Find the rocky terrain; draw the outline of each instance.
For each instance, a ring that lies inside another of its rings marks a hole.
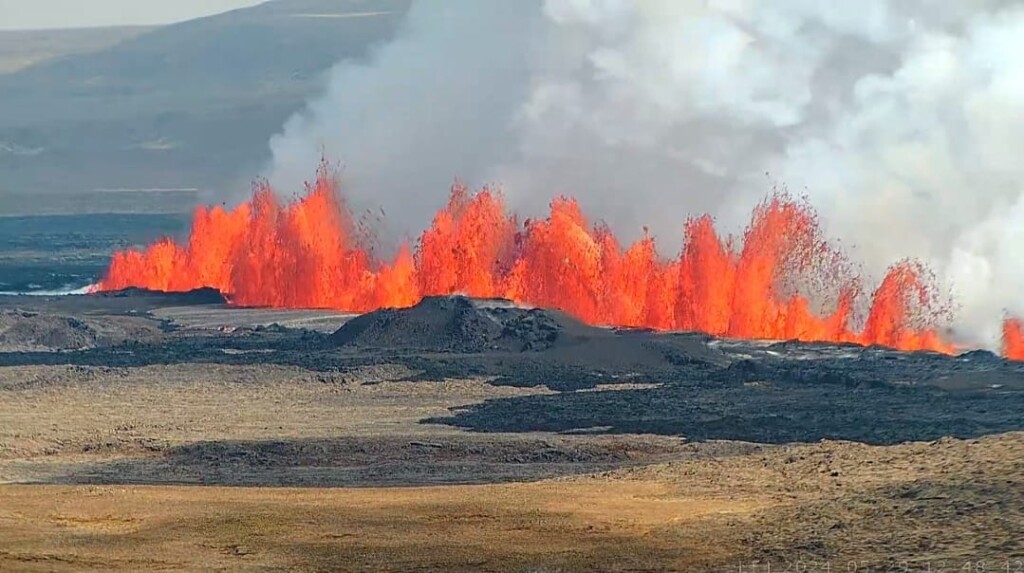
[[[588,327],[558,312],[461,297],[428,298],[412,309],[384,310],[356,317],[327,311],[277,311],[228,307],[214,290],[175,295],[130,291],[97,296],[0,297],[0,484],[0,570],[140,569],[558,571],[752,571],[753,566],[809,571],[954,571],[966,565],[1010,572],[1023,557],[1024,367],[981,351],[955,357],[841,345],[721,340],[702,335]]]

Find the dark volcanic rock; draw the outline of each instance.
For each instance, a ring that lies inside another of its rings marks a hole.
[[[335,345],[377,348],[428,350],[446,352],[480,352],[487,348],[488,342],[500,336],[501,326],[478,310],[468,298],[456,297],[427,297],[414,307],[403,309],[382,309],[352,319],[331,335],[330,339]]]
[[[965,438],[1024,429],[1024,363],[1004,360],[988,352],[971,352],[958,357],[826,343],[772,342],[714,338],[704,334],[590,327],[557,311],[521,308],[503,300],[476,300],[458,296],[428,298],[413,308],[384,310],[355,318],[331,335],[272,326],[228,332],[173,331],[153,337],[137,329],[154,320],[142,316],[151,294],[139,293],[108,297],[65,297],[41,304],[42,297],[22,297],[13,300],[50,309],[36,313],[0,307],[0,330],[11,329],[5,346],[0,337],[0,365],[61,365],[118,367],[172,364],[287,365],[324,373],[324,384],[368,368],[394,369],[399,373],[356,378],[367,384],[390,380],[431,381],[477,378],[495,385],[545,386],[556,392],[494,398],[425,420],[480,432],[533,432],[659,434],[694,441],[719,440],[777,443],[831,439],[886,444],[954,436]],[[275,457],[308,456],[312,461],[354,456],[309,443],[297,452],[277,444],[183,452],[227,460],[236,467],[275,463]],[[416,446],[409,455],[449,455],[448,449]],[[510,456],[530,460],[528,455],[514,451]],[[73,319],[67,309],[79,311]]]
[[[95,346],[99,337],[97,330],[91,325],[75,317],[45,314],[15,310],[13,311],[0,311],[0,350],[75,350]]]
[[[1005,361],[1004,358],[988,350],[972,350],[959,355],[958,359],[964,362],[971,362],[987,364],[999,364]]]
[[[0,365],[10,362],[1,353],[36,352],[48,353],[94,349],[160,337],[158,327],[154,322],[143,319],[124,318],[120,320],[94,316],[76,316],[19,309],[0,309]]]
[[[227,300],[219,290],[213,288],[205,287],[183,292],[170,292],[158,291],[134,287],[130,287],[122,290],[93,293],[87,296],[106,298],[117,298],[150,299],[157,300],[162,303],[180,305],[226,304]]]
[[[336,347],[358,352],[370,350],[376,356],[400,361],[408,367],[421,373],[420,379],[432,379],[490,375],[495,384],[522,386],[544,385],[561,390],[589,388],[601,383],[624,382],[640,379],[661,379],[684,367],[691,373],[728,364],[721,351],[708,347],[706,335],[665,334],[641,330],[604,328],[589,326],[557,310],[520,307],[504,299],[472,299],[462,296],[426,297],[416,306],[404,309],[385,309],[354,318],[329,337],[329,342]],[[449,359],[438,354],[464,354]]]
[[[493,351],[508,352],[542,351],[586,338],[612,334],[602,329],[587,326],[561,312],[550,310],[521,308],[504,299],[472,299],[462,296],[438,296],[425,298],[414,307],[402,309],[382,309],[352,319],[330,336],[331,342],[339,346],[352,347],[398,349],[444,352],[476,353]]]

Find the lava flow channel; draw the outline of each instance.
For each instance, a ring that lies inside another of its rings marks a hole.
[[[532,305],[559,308],[591,324],[701,331],[714,335],[756,339],[789,339],[876,344],[907,350],[955,351],[937,334],[949,308],[937,291],[932,276],[922,264],[909,260],[894,264],[870,296],[844,254],[824,238],[812,207],[782,194],[772,195],[756,207],[741,240],[719,237],[708,215],[684,222],[684,248],[674,260],[659,256],[649,235],[624,248],[606,226],[590,224],[573,198],[554,199],[546,219],[522,221],[507,211],[500,194],[487,189],[474,193],[458,186],[413,247],[401,247],[392,260],[381,260],[372,249],[372,232],[348,211],[329,170],[322,168],[302,199],[280,202],[266,183],[257,185],[251,200],[234,209],[197,207],[187,245],[164,238],[142,251],[129,250],[116,253],[97,290],[139,287],[164,291],[185,291],[201,287],[216,287],[235,305],[288,308],[326,308],[362,312],[379,308],[412,306],[423,296],[459,293],[477,297],[502,297]],[[1024,354],[1021,323],[1008,320],[1004,328],[1004,353],[1015,358]]]

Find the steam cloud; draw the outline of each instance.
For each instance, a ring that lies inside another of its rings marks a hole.
[[[553,195],[570,194],[580,199],[586,211],[627,236],[648,225],[665,251],[679,248],[682,222],[689,213],[712,212],[729,229],[738,230],[753,204],[776,182],[810,198],[829,233],[851,247],[873,277],[901,257],[918,257],[931,265],[958,300],[957,335],[964,340],[996,346],[1003,312],[1024,313],[1024,69],[1024,7],[1000,0],[864,0],[840,3],[811,0],[417,0],[396,40],[379,48],[369,64],[339,63],[330,73],[326,92],[288,122],[272,142],[271,183],[287,189],[310,175],[322,154],[341,160],[347,193],[359,208],[383,207],[393,232],[412,233],[426,225],[456,175],[472,185],[499,183],[514,209],[539,215]]]

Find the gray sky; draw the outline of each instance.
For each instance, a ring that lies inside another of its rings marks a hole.
[[[170,23],[213,14],[260,3],[264,0],[0,0],[0,29],[29,29],[106,26],[115,25],[146,25]]]

